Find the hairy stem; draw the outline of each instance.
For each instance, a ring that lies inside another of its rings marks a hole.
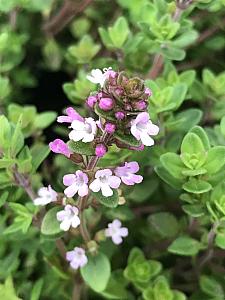
[[[54,16],[48,22],[44,24],[43,28],[47,35],[52,36],[53,36],[60,32],[77,14],[82,12],[93,0],[78,1],[77,5],[77,1],[67,0],[65,0],[61,8],[58,13]]]

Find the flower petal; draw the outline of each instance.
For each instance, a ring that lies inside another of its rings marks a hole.
[[[121,180],[119,177],[115,176],[110,176],[109,179],[109,186],[113,188],[118,188],[120,186]]]
[[[86,196],[88,193],[88,185],[87,184],[83,184],[78,190],[78,195],[82,197]]]
[[[100,190],[100,183],[98,179],[95,179],[89,186],[90,189],[94,192],[99,192]]]
[[[113,195],[113,191],[110,187],[110,186],[106,184],[102,184],[101,187],[102,195],[106,197],[109,197]]]
[[[64,176],[63,179],[63,183],[65,186],[69,186],[73,184],[75,182],[76,178],[77,177],[73,174],[68,174]]]
[[[77,185],[74,184],[68,187],[64,190],[64,194],[68,197],[72,197],[77,193],[78,189]]]

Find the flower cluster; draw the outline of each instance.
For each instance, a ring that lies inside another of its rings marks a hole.
[[[78,194],[78,201],[84,201],[88,196],[91,193],[98,198],[98,194],[106,198],[114,196],[114,190],[118,189],[122,184],[129,186],[141,183],[143,179],[142,175],[135,174],[140,170],[137,161],[127,162],[119,166],[102,169],[96,168],[98,160],[105,155],[111,145],[114,144],[121,148],[127,148],[133,150],[143,150],[144,146],[151,146],[155,143],[151,136],[157,135],[159,131],[158,126],[152,123],[147,111],[148,105],[148,99],[151,95],[150,89],[146,88],[143,81],[138,78],[133,78],[129,79],[124,72],[116,72],[109,68],[102,71],[98,69],[92,70],[91,74],[87,78],[94,83],[100,84],[100,89],[88,97],[86,101],[89,108],[92,109],[99,118],[99,120],[95,120],[91,117],[83,117],[71,107],[66,109],[66,114],[58,117],[57,120],[60,123],[66,123],[70,131],[68,137],[70,142],[66,143],[60,139],[55,140],[49,144],[50,149],[56,153],[62,154],[73,161],[76,155],[80,155],[82,169],[72,174],[66,174],[63,178],[63,183],[66,187],[64,193],[67,198],[71,198]],[[80,216],[79,206],[71,205],[73,199],[67,199],[64,204],[64,208],[57,213],[56,217],[60,224],[61,230],[65,231],[82,226]],[[128,235],[128,229],[122,226],[121,222],[117,219],[108,225],[104,232],[106,237],[111,237],[114,244],[120,244],[123,238]],[[84,248],[75,247],[73,251],[67,252],[67,258],[72,268],[76,269],[85,265],[88,261]],[[45,205],[57,201],[57,194],[50,186],[47,188],[41,188],[38,193],[38,197],[33,201],[37,205]],[[71,144],[76,146],[79,143],[87,143],[94,151],[92,155],[86,156],[85,163],[80,153],[76,153],[76,147],[72,147]],[[133,139],[131,144],[129,139]]]

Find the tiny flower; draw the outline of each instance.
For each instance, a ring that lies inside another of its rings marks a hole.
[[[99,69],[94,69],[91,71],[91,75],[88,75],[87,78],[90,81],[95,84],[100,84],[101,87],[103,87],[106,79],[110,78],[108,77],[110,76],[114,78],[116,73],[110,68],[105,68],[104,67],[103,72]]]
[[[69,186],[64,190],[65,195],[68,197],[73,197],[77,192],[79,196],[83,197],[87,195],[88,193],[88,184],[87,186],[88,180],[88,176],[83,172],[79,170],[74,174],[68,174],[63,177],[63,183],[65,186]]]
[[[152,94],[152,92],[149,88],[145,88],[145,93],[149,98]]]
[[[153,124],[151,121],[147,112],[143,112],[139,114],[138,114],[136,118],[137,119],[132,120],[131,123],[131,133],[137,140],[141,140],[142,143],[146,146],[150,146],[154,145],[154,140],[149,136],[153,135],[153,136],[157,135],[159,131],[159,127],[158,126]]]
[[[106,154],[107,150],[106,146],[103,144],[98,144],[95,149],[95,152],[96,156],[101,157],[102,157]]]
[[[102,110],[107,111],[112,110],[112,109],[114,105],[114,101],[110,98],[101,98],[99,102],[99,106]]]
[[[49,143],[49,146],[52,152],[62,154],[69,158],[72,153],[69,149],[67,144],[63,141],[60,139],[55,139],[54,141]]]
[[[80,224],[80,220],[78,216],[79,212],[78,208],[69,204],[65,206],[64,210],[57,212],[57,220],[61,222],[60,225],[61,230],[66,231],[68,231],[72,225],[73,228],[77,228]]]
[[[128,236],[128,229],[125,227],[121,227],[122,224],[121,223],[118,219],[115,219],[113,222],[108,224],[108,228],[106,229],[105,230],[105,236],[107,237],[111,237],[113,242],[113,243],[117,245],[122,243],[122,237],[124,237]]]
[[[105,127],[105,131],[110,134],[113,134],[114,133],[116,129],[116,125],[112,123],[106,123]]]
[[[75,120],[77,120],[81,122],[84,121],[84,118],[79,115],[72,107],[68,107],[66,110],[66,112],[67,116],[60,116],[57,118],[57,122],[62,123],[71,123]]]
[[[127,185],[133,185],[136,183],[141,183],[143,179],[144,178],[140,175],[136,175],[135,173],[139,171],[139,166],[137,162],[133,161],[134,162],[125,162],[125,165],[122,167],[117,167],[114,172],[115,172],[115,175],[121,178],[122,182]]]
[[[143,100],[141,100],[137,102],[135,106],[136,109],[141,110],[145,110],[147,107],[147,102]]]
[[[50,185],[47,187],[43,187],[38,190],[38,196],[35,200],[34,198],[34,204],[37,205],[46,205],[52,202],[58,201],[57,200],[57,192],[56,192],[52,189]]]
[[[97,128],[96,123],[93,118],[89,117],[90,118],[85,118],[83,121],[75,120],[72,122],[71,127],[73,129],[69,134],[69,138],[74,141],[79,141],[81,140],[85,143],[93,141],[96,133],[97,132]]]
[[[103,196],[108,197],[113,195],[113,190],[111,189],[117,189],[119,186],[121,182],[120,178],[112,175],[112,171],[109,169],[102,169],[104,170],[99,170],[95,173],[95,177],[96,179],[90,184],[89,188],[94,192],[99,192],[101,189]]]
[[[125,118],[125,113],[120,111],[115,113],[115,117],[119,120],[121,120]]]
[[[69,250],[66,254],[66,260],[70,262],[70,265],[73,269],[78,270],[76,269],[81,268],[87,264],[88,260],[84,249],[79,247],[75,247],[74,250],[70,251]]]
[[[97,98],[96,96],[89,96],[86,101],[87,105],[91,108],[93,108],[98,99]]]

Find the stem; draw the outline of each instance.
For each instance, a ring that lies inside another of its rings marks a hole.
[[[75,1],[69,0],[65,0],[61,8],[58,13],[54,16],[48,22],[44,24],[43,28],[46,33],[51,36],[55,35],[61,31],[77,14],[82,12],[93,0],[80,1],[77,5]]]
[[[218,221],[214,223],[211,229],[208,234],[208,248],[200,263],[199,268],[199,270],[201,270],[205,264],[209,262],[213,256],[214,253],[213,246],[216,233],[216,229],[217,229],[220,223]]]
[[[91,239],[90,235],[88,231],[84,214],[84,209],[86,208],[89,196],[90,195],[86,195],[88,196],[82,197],[79,196],[78,200],[78,204],[80,220],[80,224],[79,229],[80,227],[80,233],[83,239],[86,243],[90,241]],[[97,164],[100,158],[97,156],[93,156],[89,161],[85,171],[93,171]],[[105,132],[104,131],[100,141],[100,142],[105,144],[109,141],[110,135]]]

